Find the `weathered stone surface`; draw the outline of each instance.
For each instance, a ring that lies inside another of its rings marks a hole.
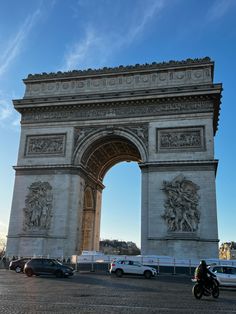
[[[218,257],[218,241],[215,178],[217,162],[214,158],[214,135],[217,130],[218,118],[222,86],[214,83],[212,75],[214,64],[209,58],[159,64],[140,65],[107,69],[36,75],[30,75],[25,79],[26,89],[24,98],[13,101],[16,110],[20,111],[22,125],[20,143],[10,221],[8,236],[7,251],[8,256],[50,255],[55,257],[70,256],[84,250],[99,250],[101,205],[104,176],[111,167],[121,161],[138,161],[141,171],[142,181],[141,254],[171,255],[176,257],[197,258]],[[30,217],[33,211],[37,217],[36,221]],[[176,184],[177,180],[180,184],[178,190]],[[40,189],[33,189],[40,184]]]

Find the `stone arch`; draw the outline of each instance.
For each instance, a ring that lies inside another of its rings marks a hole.
[[[16,173],[10,220],[7,239],[6,256],[16,256],[50,255],[56,258],[62,256],[70,256],[80,251],[85,245],[81,232],[90,231],[86,246],[90,249],[98,249],[101,200],[104,176],[111,167],[121,161],[137,161],[141,170],[141,254],[152,254],[192,258],[210,258],[218,256],[218,238],[215,178],[218,162],[214,158],[214,136],[217,130],[221,98],[222,84],[213,82],[214,64],[209,58],[177,61],[92,70],[35,74],[23,80],[26,87],[24,98],[13,100],[14,107],[21,115],[22,130],[17,164],[14,168]],[[28,222],[27,215],[29,189],[39,182],[44,183],[51,187],[50,198],[45,197],[44,202],[48,202],[52,208],[47,218],[47,224],[40,222],[44,228],[35,225],[25,228],[24,221]],[[197,200],[185,187],[186,181],[199,188]],[[172,188],[178,196],[178,203],[174,197]],[[179,214],[175,209],[174,200],[179,207]],[[177,181],[182,185],[179,191]]]
[[[83,167],[85,174],[85,186],[83,200],[83,211],[81,225],[80,242],[79,251],[88,250],[99,250],[100,229],[101,207],[101,201],[103,185],[102,183],[105,175],[111,167],[120,162],[127,161],[143,162],[147,157],[146,147],[144,141],[135,134],[128,130],[116,128],[112,129],[104,129],[93,132],[90,127],[89,135],[84,134],[84,137],[77,145],[74,156],[74,163]],[[93,185],[92,189],[89,185]]]
[[[119,162],[128,161],[144,162],[148,159],[147,152],[147,148],[145,144],[144,137],[140,138],[138,135],[131,131],[119,128],[108,128],[93,132],[85,135],[77,145],[75,149],[74,158],[74,164],[82,165],[86,170],[96,178],[96,180],[102,181],[107,171],[114,165]]]

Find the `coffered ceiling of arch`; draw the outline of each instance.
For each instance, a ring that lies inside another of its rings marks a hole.
[[[126,139],[120,137],[116,137],[112,136],[113,137],[107,137],[94,143],[85,153],[82,158],[82,163],[89,173],[98,179],[102,181],[106,173],[111,167],[120,162],[125,161],[132,161],[141,162],[141,157],[139,152],[135,145]]]

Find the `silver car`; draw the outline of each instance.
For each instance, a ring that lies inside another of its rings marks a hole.
[[[116,260],[111,263],[110,268],[109,270],[111,274],[114,273],[115,273],[117,277],[122,277],[123,274],[136,275],[143,275],[145,278],[149,279],[157,275],[157,273],[156,269],[148,266],[143,265],[140,263],[136,261],[128,260]]]
[[[236,266],[222,265],[220,265],[215,266],[211,266],[209,267],[210,271],[214,273],[217,277],[217,279],[220,285],[223,286],[236,286]]]

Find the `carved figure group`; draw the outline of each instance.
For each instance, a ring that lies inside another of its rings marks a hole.
[[[61,153],[63,152],[63,143],[64,139],[63,136],[59,137],[52,138],[48,137],[45,136],[44,138],[38,137],[40,138],[35,137],[30,139],[28,147],[28,154],[37,154],[42,153],[46,154]]]
[[[52,188],[48,182],[37,182],[33,182],[29,188],[29,192],[26,198],[24,212],[25,216],[24,225],[24,230],[45,230],[49,229],[52,213]]]
[[[168,231],[193,232],[197,230],[200,219],[200,213],[198,209],[199,196],[197,195],[198,186],[191,181],[185,179],[181,174],[171,182],[163,181],[163,186],[162,190],[166,193],[167,197],[164,207],[165,207],[165,211],[162,216],[165,220],[168,226]]]
[[[184,132],[177,132],[170,133],[172,132],[161,134],[161,148],[173,148],[192,147],[200,147],[201,145],[201,139],[200,132],[198,131],[186,131]]]

